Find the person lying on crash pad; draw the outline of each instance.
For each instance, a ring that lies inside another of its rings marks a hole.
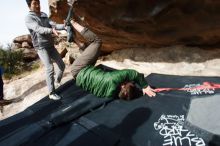
[[[135,98],[137,98],[145,94],[149,96],[149,97],[153,97],[156,95],[153,89],[149,86],[147,82],[144,78],[144,75],[136,71],[137,70],[127,69],[120,70],[106,71],[105,69],[98,67],[100,66],[94,67],[96,66],[89,65],[81,70],[77,75],[76,80],[76,85],[81,87],[85,90],[90,92],[99,97],[115,98],[119,98],[125,100],[131,100]],[[138,84],[140,88],[137,87]],[[141,88],[142,90],[139,89]]]
[[[71,67],[71,72],[74,80],[76,80],[76,85],[81,87],[85,90],[90,92],[99,97],[103,97],[112,98],[112,97],[126,100],[130,100],[138,97],[140,92],[141,91],[141,95],[146,94],[150,97],[152,97],[156,95],[153,89],[149,86],[147,82],[144,78],[144,75],[137,72],[137,71],[129,69],[109,71],[104,68],[100,67],[95,67],[94,65],[98,58],[100,53],[100,49],[102,45],[102,41],[97,35],[82,24],[80,24],[74,20],[71,20],[71,23],[75,30],[78,31],[88,44],[86,48],[84,49],[82,53],[73,63]],[[142,90],[138,89],[135,84],[139,85]],[[72,5],[77,1],[73,0]]]

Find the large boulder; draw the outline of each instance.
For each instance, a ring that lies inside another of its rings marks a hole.
[[[22,44],[20,43],[12,43],[11,49],[14,50],[21,48],[22,48]]]
[[[15,38],[14,38],[12,46],[12,49],[15,51],[22,51],[23,55],[24,58],[23,58],[25,62],[30,62],[35,60],[39,58],[38,57],[36,50],[33,47],[32,40],[30,35],[23,35],[19,36]]]
[[[220,36],[220,1],[216,0],[134,0],[98,0],[94,1],[88,0],[80,0],[76,6],[75,4],[75,13],[80,16],[85,18],[84,25],[88,27],[98,34],[102,38],[103,42],[102,50],[106,52],[110,52],[114,50],[127,48],[146,47],[146,46],[157,47],[175,45],[200,45],[207,46],[219,44]],[[68,11],[68,6],[65,0],[49,0],[51,14],[51,18],[56,21],[62,23],[66,16]]]
[[[22,48],[32,48],[32,46],[30,46],[28,42],[24,41],[23,43],[22,41]]]
[[[17,51],[22,51],[24,61],[27,62],[31,62],[37,59],[38,59],[38,55],[35,49],[31,48],[33,49],[21,48],[16,50]]]
[[[15,38],[14,37],[13,43],[17,43],[22,44],[24,42],[26,42],[30,45],[32,45],[32,40],[30,35],[22,35],[20,36],[19,36]]]

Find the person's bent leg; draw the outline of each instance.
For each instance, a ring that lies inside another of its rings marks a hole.
[[[65,64],[62,59],[56,48],[51,48],[51,54],[50,55],[53,60],[54,60],[58,67],[56,71],[56,77],[55,78],[57,83],[61,83],[60,82],[63,76],[63,73],[65,69]]]
[[[80,56],[73,62],[71,70],[72,76],[75,78],[77,74],[78,74],[80,70],[88,65],[92,65],[95,64],[99,56],[100,52],[101,44],[102,44],[101,40],[97,37],[96,37],[93,42],[88,45],[82,53],[81,56]],[[93,35],[93,34],[95,34],[90,31],[88,29],[86,33],[89,33]]]
[[[49,92],[50,93],[54,92],[55,88],[54,87],[54,70],[52,62],[50,58],[47,50],[45,49],[40,49],[37,51],[39,58],[40,58],[42,62],[45,67],[46,73],[46,81]]]
[[[83,68],[88,65],[90,65],[94,64],[97,60],[99,55],[102,42],[100,38],[94,33],[88,29],[89,28],[84,27],[76,22],[73,21],[71,22],[74,28],[82,35],[89,45],[87,46],[79,58],[76,59],[72,65],[72,69],[71,70],[73,78],[75,78],[79,71]]]
[[[99,50],[101,46],[101,43],[94,42],[90,44],[83,52],[73,63],[71,69],[72,76],[75,78],[77,74],[78,74],[80,70],[88,65],[92,65],[95,64],[99,56]]]
[[[84,38],[88,43],[91,43],[95,41],[100,42],[101,42],[101,39],[99,37],[98,38],[96,34],[87,28],[83,26],[76,22],[72,21],[71,22],[73,26]]]
[[[75,78],[77,74],[78,74],[80,70],[88,65],[94,65],[97,60],[99,56],[100,52],[100,50],[102,43],[101,39],[94,33],[87,28],[82,26],[76,22],[72,22],[73,27],[80,33],[89,44],[85,49],[79,58],[78,58],[73,62],[71,71],[72,73],[73,78]]]

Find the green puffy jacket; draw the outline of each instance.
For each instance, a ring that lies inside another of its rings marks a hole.
[[[85,90],[89,91],[95,95],[99,97],[112,97],[117,96],[117,92],[119,92],[119,88],[122,83],[126,81],[133,81],[138,84],[141,88],[144,88],[148,86],[148,85],[145,79],[144,80],[144,75],[137,72],[137,71],[129,69],[120,70],[108,71],[104,71],[103,69],[96,67],[92,66],[88,66],[88,67],[83,68],[78,74],[76,78],[76,85],[81,87]]]

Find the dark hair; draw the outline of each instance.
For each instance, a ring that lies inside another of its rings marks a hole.
[[[32,0],[26,0],[26,2],[29,8],[31,5]]]
[[[131,100],[139,97],[142,96],[142,93],[140,89],[135,86],[133,82],[125,82],[127,83],[123,83],[124,87],[125,88],[121,88],[118,95],[119,99],[126,100]]]

